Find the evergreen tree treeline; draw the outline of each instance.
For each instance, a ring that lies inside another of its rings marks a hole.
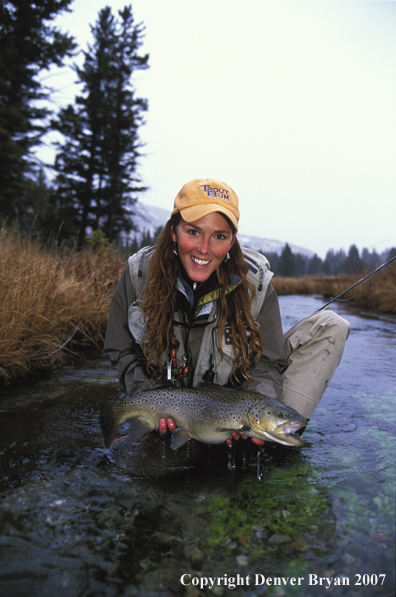
[[[36,172],[32,151],[40,142],[43,135],[48,129],[49,108],[43,107],[43,101],[49,98],[50,90],[42,85],[38,79],[39,74],[54,65],[60,66],[65,58],[72,55],[76,47],[72,37],[62,33],[51,23],[58,14],[67,9],[73,0],[42,0],[38,3],[27,0],[0,0],[0,155],[1,159],[0,178],[0,214],[9,218],[33,209],[32,202],[28,202],[27,195],[32,187],[31,178]]]
[[[69,106],[52,115],[51,128],[60,132],[63,140],[58,142],[54,167],[55,179],[49,184],[42,171],[37,171],[32,162],[31,149],[40,143],[42,135],[49,130],[49,108],[37,109],[37,101],[48,97],[37,80],[38,73],[52,64],[61,65],[64,58],[71,55],[76,47],[72,38],[61,33],[48,24],[62,11],[67,9],[72,0],[44,0],[40,3],[18,0],[11,2],[0,0],[1,22],[0,45],[0,148],[2,163],[0,178],[0,216],[9,222],[17,219],[20,229],[39,234],[44,239],[57,236],[58,241],[70,240],[81,249],[84,245],[87,233],[101,228],[110,242],[134,228],[131,217],[138,193],[144,191],[136,172],[141,148],[138,131],[143,122],[143,114],[148,108],[147,100],[136,97],[131,78],[136,71],[148,68],[148,54],[139,55],[144,33],[143,24],[135,24],[131,6],[127,6],[115,17],[108,6],[100,11],[95,25],[91,27],[93,41],[84,54],[83,66],[75,69],[82,91]]]
[[[142,43],[142,26],[135,26],[131,8],[127,7],[119,13],[119,22],[113,17],[110,7],[100,10],[98,21],[92,29],[94,42],[84,54],[85,58],[83,68],[77,68],[78,81],[83,84],[83,94],[76,98],[75,106],[70,105],[61,111],[58,118],[52,125],[61,133],[64,139],[58,146],[55,168],[57,175],[53,196],[59,223],[66,222],[66,235],[70,237],[70,229],[78,227],[78,248],[84,247],[87,229],[101,228],[111,243],[121,234],[132,230],[131,209],[136,200],[136,193],[143,190],[135,174],[139,155],[138,127],[143,122],[142,113],[147,110],[147,101],[136,97],[130,79],[134,71],[148,68],[148,55],[140,56],[138,50]]]
[[[351,245],[347,255],[342,249],[336,252],[332,249],[328,251],[324,260],[316,255],[309,257],[300,253],[294,254],[291,250],[290,246],[286,244],[280,256],[274,252],[266,252],[265,255],[271,263],[271,269],[275,275],[283,277],[301,277],[305,275],[330,275],[334,276],[341,275],[358,275],[364,272],[373,270],[383,263],[396,255],[396,247],[379,254],[374,250],[371,252],[365,247],[360,254],[355,244]]]
[[[9,223],[16,220],[21,231],[38,234],[42,240],[56,237],[60,242],[71,242],[80,248],[84,246],[87,233],[101,230],[108,242],[118,240],[118,245],[132,251],[139,249],[137,241],[124,243],[123,238],[133,229],[132,216],[138,193],[144,191],[136,172],[141,148],[138,132],[148,107],[147,101],[136,96],[132,81],[134,72],[148,68],[148,54],[140,55],[144,32],[143,24],[135,24],[131,5],[126,7],[115,17],[108,6],[99,12],[96,24],[91,27],[93,41],[84,54],[84,62],[81,68],[76,67],[77,80],[83,89],[73,103],[56,114],[52,114],[47,101],[52,91],[39,81],[39,75],[54,65],[62,66],[65,59],[77,54],[73,37],[58,30],[53,22],[60,13],[70,10],[71,0],[0,0],[0,219]],[[280,276],[329,275],[354,274],[373,269],[396,254],[396,247],[387,255],[364,249],[360,255],[356,245],[351,245],[349,252],[329,250],[323,262],[316,254],[311,258],[292,252],[287,243],[281,254],[267,253],[273,272]],[[54,167],[55,177],[50,184],[35,161],[33,152],[50,128],[58,131],[63,139],[58,144]],[[141,239],[140,246],[150,244],[153,240],[147,232]]]

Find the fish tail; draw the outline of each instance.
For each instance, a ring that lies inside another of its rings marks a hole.
[[[115,415],[113,404],[109,403],[103,403],[100,408],[100,424],[101,430],[103,435],[106,448],[110,447],[116,436],[118,430],[122,421],[118,418]]]

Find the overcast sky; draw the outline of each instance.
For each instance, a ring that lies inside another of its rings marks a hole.
[[[140,134],[145,146],[139,172],[144,183],[150,188],[140,202],[171,210],[175,196],[185,182],[198,177],[216,177],[232,186],[240,198],[241,232],[291,243],[312,250],[323,258],[329,248],[348,250],[351,244],[381,251],[396,244],[396,2],[223,0],[133,0],[132,5],[136,23],[143,22],[146,28],[145,39],[141,52],[150,53],[150,69],[136,74],[134,81],[137,95],[149,99],[149,110]],[[99,10],[110,4],[114,13],[129,3],[118,0],[75,0],[70,14],[63,14],[56,24],[72,34],[83,49],[92,41],[89,25],[95,23]],[[77,89],[73,87],[74,73],[51,77],[48,83],[62,90],[54,97],[58,106],[73,101]]]

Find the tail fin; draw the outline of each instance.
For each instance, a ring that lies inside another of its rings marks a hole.
[[[114,412],[113,405],[111,402],[106,402],[101,404],[100,409],[100,425],[104,439],[105,444],[106,448],[109,448],[114,440],[121,423],[121,421],[117,419]]]

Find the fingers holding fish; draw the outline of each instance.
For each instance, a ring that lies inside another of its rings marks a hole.
[[[167,419],[167,424],[168,428],[171,432],[175,430],[176,429],[176,425],[174,421],[170,418]]]
[[[159,422],[159,426],[158,427],[160,434],[165,435],[168,429],[171,432],[175,430],[176,429],[176,425],[173,420],[172,418],[164,419],[166,418],[161,418]]]
[[[227,439],[226,442],[229,447],[233,446],[232,445],[232,439],[238,440],[241,438],[243,439],[247,439],[247,436],[241,433],[233,432],[231,434],[232,438]],[[259,438],[255,437],[251,437],[251,441],[255,444],[259,446],[260,446],[264,445],[265,441]]]
[[[167,431],[167,423],[165,418],[161,418],[159,422],[159,426],[158,427],[160,434],[165,434]]]

